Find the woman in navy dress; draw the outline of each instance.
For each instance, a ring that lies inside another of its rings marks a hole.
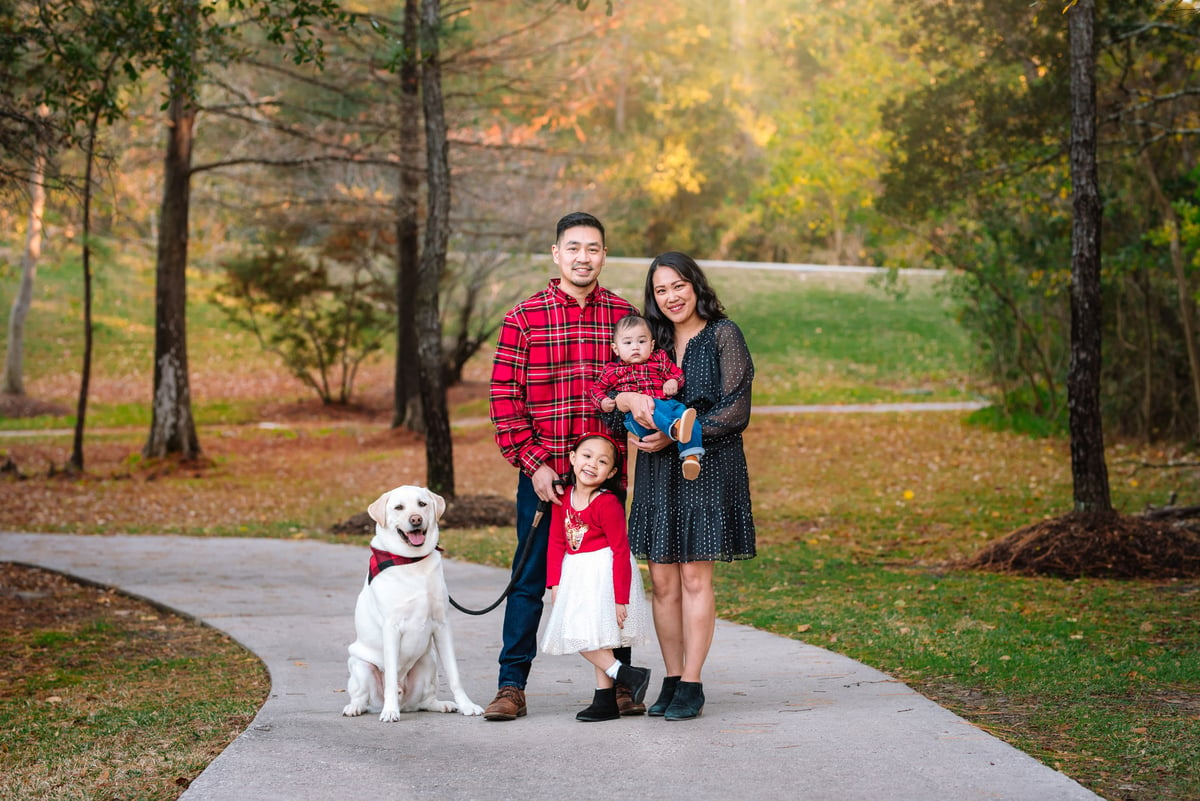
[[[729,318],[698,264],[687,254],[672,252],[660,255],[651,264],[646,278],[644,310],[656,339],[688,376],[679,400],[697,410],[706,452],[703,471],[694,482],[683,479],[670,439],[657,431],[633,443],[638,452],[629,524],[630,545],[635,557],[647,559],[653,585],[652,614],[666,670],[662,691],[647,713],[674,721],[698,717],[704,704],[701,674],[712,640],[716,621],[713,573],[715,562],[749,559],[756,555],[755,533],[742,435],[749,422],[754,365],[740,328]],[[619,409],[647,419],[649,412],[647,396],[625,392],[617,397]]]

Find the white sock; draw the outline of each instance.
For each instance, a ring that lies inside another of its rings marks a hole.
[[[615,680],[617,679],[618,673],[622,663],[617,659],[609,668],[605,670],[606,675]]]

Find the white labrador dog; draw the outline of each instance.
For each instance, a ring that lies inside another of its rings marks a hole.
[[[380,721],[398,721],[401,712],[423,710],[481,716],[483,709],[471,701],[460,683],[451,629],[448,622],[448,594],[438,542],[438,521],[445,509],[445,499],[427,489],[413,486],[401,486],[385,493],[368,507],[368,513],[376,524],[369,574],[357,599],[355,613],[356,641],[349,646],[348,702],[342,715],[354,717],[381,706]],[[436,699],[438,662],[454,697],[454,702]]]

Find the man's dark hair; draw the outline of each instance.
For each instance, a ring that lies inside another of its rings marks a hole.
[[[605,228],[598,218],[585,212],[573,212],[564,216],[558,221],[556,232],[556,243],[561,240],[563,233],[570,228],[581,226],[593,228],[600,232],[602,245],[605,241]]]

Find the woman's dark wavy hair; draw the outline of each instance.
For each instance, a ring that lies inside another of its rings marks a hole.
[[[727,318],[724,308],[700,267],[692,257],[680,252],[667,252],[658,256],[652,261],[646,276],[644,292],[644,315],[650,323],[657,346],[668,351],[674,351],[674,326],[659,309],[654,293],[654,274],[659,267],[668,267],[676,271],[682,279],[691,284],[697,298],[697,315],[705,320],[718,320]]]

